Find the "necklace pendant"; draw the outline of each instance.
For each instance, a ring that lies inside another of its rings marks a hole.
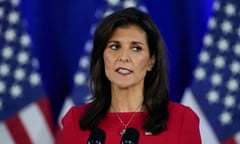
[[[126,130],[127,129],[124,129],[119,133],[123,136],[125,134]]]

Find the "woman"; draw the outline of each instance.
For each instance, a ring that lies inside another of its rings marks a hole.
[[[103,140],[107,144],[113,144],[123,142],[127,136],[132,143],[147,144],[163,143],[170,144],[201,144],[199,129],[199,120],[197,116],[191,109],[180,104],[169,102],[167,73],[164,42],[157,28],[148,15],[134,8],[127,8],[109,15],[100,23],[95,32],[93,46],[90,71],[91,79],[90,83],[93,94],[93,101],[89,104],[73,107],[65,116],[63,120],[63,135],[64,143],[70,144],[79,143],[91,143],[93,139],[99,141],[97,137],[103,135]],[[136,140],[130,139],[136,137]]]

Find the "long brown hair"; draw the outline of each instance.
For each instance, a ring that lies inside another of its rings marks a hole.
[[[111,101],[111,87],[110,82],[107,78],[105,74],[104,68],[103,53],[108,41],[116,28],[125,26],[134,25],[139,27],[145,31],[147,36],[147,40],[150,51],[150,56],[155,58],[155,63],[151,71],[147,73],[144,82],[144,105],[148,113],[148,116],[145,120],[143,127],[146,131],[151,132],[154,134],[158,134],[167,128],[167,121],[169,116],[168,111],[169,94],[168,89],[167,71],[166,62],[165,45],[162,37],[156,26],[150,17],[145,13],[137,9],[133,8],[127,8],[116,12],[104,18],[102,22],[98,26],[95,31],[93,45],[93,49],[91,57],[90,76],[90,80],[91,90],[93,94],[93,101],[90,105],[89,109],[85,112],[84,116],[80,120],[79,122],[81,130],[92,129],[98,126],[99,121],[103,119],[106,115],[110,107]]]

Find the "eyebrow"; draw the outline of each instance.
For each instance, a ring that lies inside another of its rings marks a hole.
[[[144,45],[144,43],[137,41],[132,41],[131,44],[137,44]],[[108,43],[121,43],[119,41],[115,40],[110,40],[112,41],[108,41]]]

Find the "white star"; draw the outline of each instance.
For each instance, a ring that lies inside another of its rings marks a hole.
[[[107,0],[107,3],[110,5],[114,6],[119,4],[120,0]]]
[[[222,76],[220,74],[216,73],[214,73],[211,77],[211,83],[216,86],[221,84],[222,82]]]
[[[227,16],[231,16],[235,15],[236,11],[236,9],[234,5],[229,3],[225,6],[225,8],[224,9]]]
[[[0,93],[4,93],[6,89],[6,84],[2,81],[0,81]]]
[[[227,40],[223,38],[222,38],[217,42],[217,46],[221,52],[227,51],[229,47],[229,44]]]
[[[16,34],[15,30],[11,29],[7,29],[9,30],[6,30],[5,35],[6,36],[4,36],[7,41],[12,41],[16,38]]]
[[[225,20],[221,25],[221,29],[224,33],[228,33],[232,32],[232,26],[231,22]]]
[[[238,81],[237,80],[232,78],[233,79],[230,79],[227,83],[227,87],[229,91],[234,91],[238,90],[239,86]]]
[[[15,70],[14,75],[15,79],[19,81],[23,80],[25,77],[25,73],[24,69],[20,68],[19,68]]]
[[[240,43],[236,43],[238,44],[235,44],[233,48],[235,48],[233,50],[235,55],[238,56],[240,56]]]
[[[233,61],[230,66],[230,69],[233,74],[235,74],[240,73],[240,63],[237,61]]]
[[[206,75],[205,69],[204,69],[200,67],[199,67],[194,71],[194,75],[197,80],[201,80],[205,79]]]
[[[28,54],[29,53],[23,51],[18,54],[17,59],[18,63],[22,64],[26,64],[27,63],[29,59]]]
[[[208,23],[208,27],[211,29],[217,28],[216,27],[217,23],[215,18],[213,17],[209,19]]]
[[[23,34],[20,38],[20,42],[23,47],[28,47],[30,45],[31,41],[31,40],[28,34]]]
[[[14,12],[9,13],[8,18],[8,22],[11,24],[16,24],[18,22],[19,18],[19,14],[18,13],[13,11]]]
[[[109,9],[105,11],[103,15],[103,17],[106,17],[111,14],[115,12],[113,11],[115,10]]]
[[[125,0],[123,4],[124,9],[125,8],[132,7],[136,7],[137,5],[136,1],[132,0]]]
[[[212,90],[208,92],[207,95],[208,102],[211,104],[216,103],[219,101],[219,93],[217,91],[213,90]]]
[[[3,77],[8,75],[10,71],[9,65],[5,64],[1,64],[0,67],[0,75]]]
[[[225,66],[225,61],[224,57],[221,56],[217,56],[214,60],[214,64],[216,68],[224,68]]]
[[[20,97],[22,93],[22,89],[21,86],[20,86],[16,84],[14,85],[10,88],[10,93],[13,99],[14,98],[19,98]]]
[[[75,76],[74,80],[75,84],[79,85],[83,85],[85,83],[86,79],[86,75],[84,73],[80,72],[78,72]]]
[[[231,95],[227,95],[226,97],[225,95],[224,102],[225,107],[230,108],[235,106],[235,97]]]
[[[220,118],[219,118],[222,125],[230,124],[232,121],[232,116],[230,112],[224,111],[226,112],[221,113]]]
[[[148,10],[146,6],[142,5],[141,5],[137,7],[139,8],[138,9],[142,11],[143,12],[148,13]]]
[[[2,53],[3,58],[8,59],[12,57],[13,55],[13,49],[9,46],[7,46],[3,48]]]
[[[29,82],[31,86],[35,86],[39,85],[41,81],[40,78],[39,74],[35,72],[33,73],[31,73],[29,77]]]
[[[20,0],[11,0],[12,5],[14,6],[18,6],[20,2]]]
[[[209,61],[210,57],[208,52],[204,51],[203,50],[200,54],[200,57],[199,58],[202,63],[207,63]]]
[[[90,29],[90,33],[93,37],[97,26],[97,24],[93,24]],[[92,44],[92,39],[91,39],[86,42],[91,42]],[[91,47],[91,49],[92,49],[92,48]]]
[[[84,47],[86,52],[90,53],[91,52],[93,47],[92,40],[88,40],[85,44],[85,46]]]
[[[203,41],[204,45],[208,46],[212,46],[213,42],[213,40],[212,35],[208,34],[206,36],[205,34]]]
[[[89,64],[89,57],[85,56],[84,56],[80,58],[79,65],[81,68],[86,68],[84,69],[88,68]]]
[[[219,1],[214,1],[213,7],[215,11],[218,11],[220,9],[220,5]]]

